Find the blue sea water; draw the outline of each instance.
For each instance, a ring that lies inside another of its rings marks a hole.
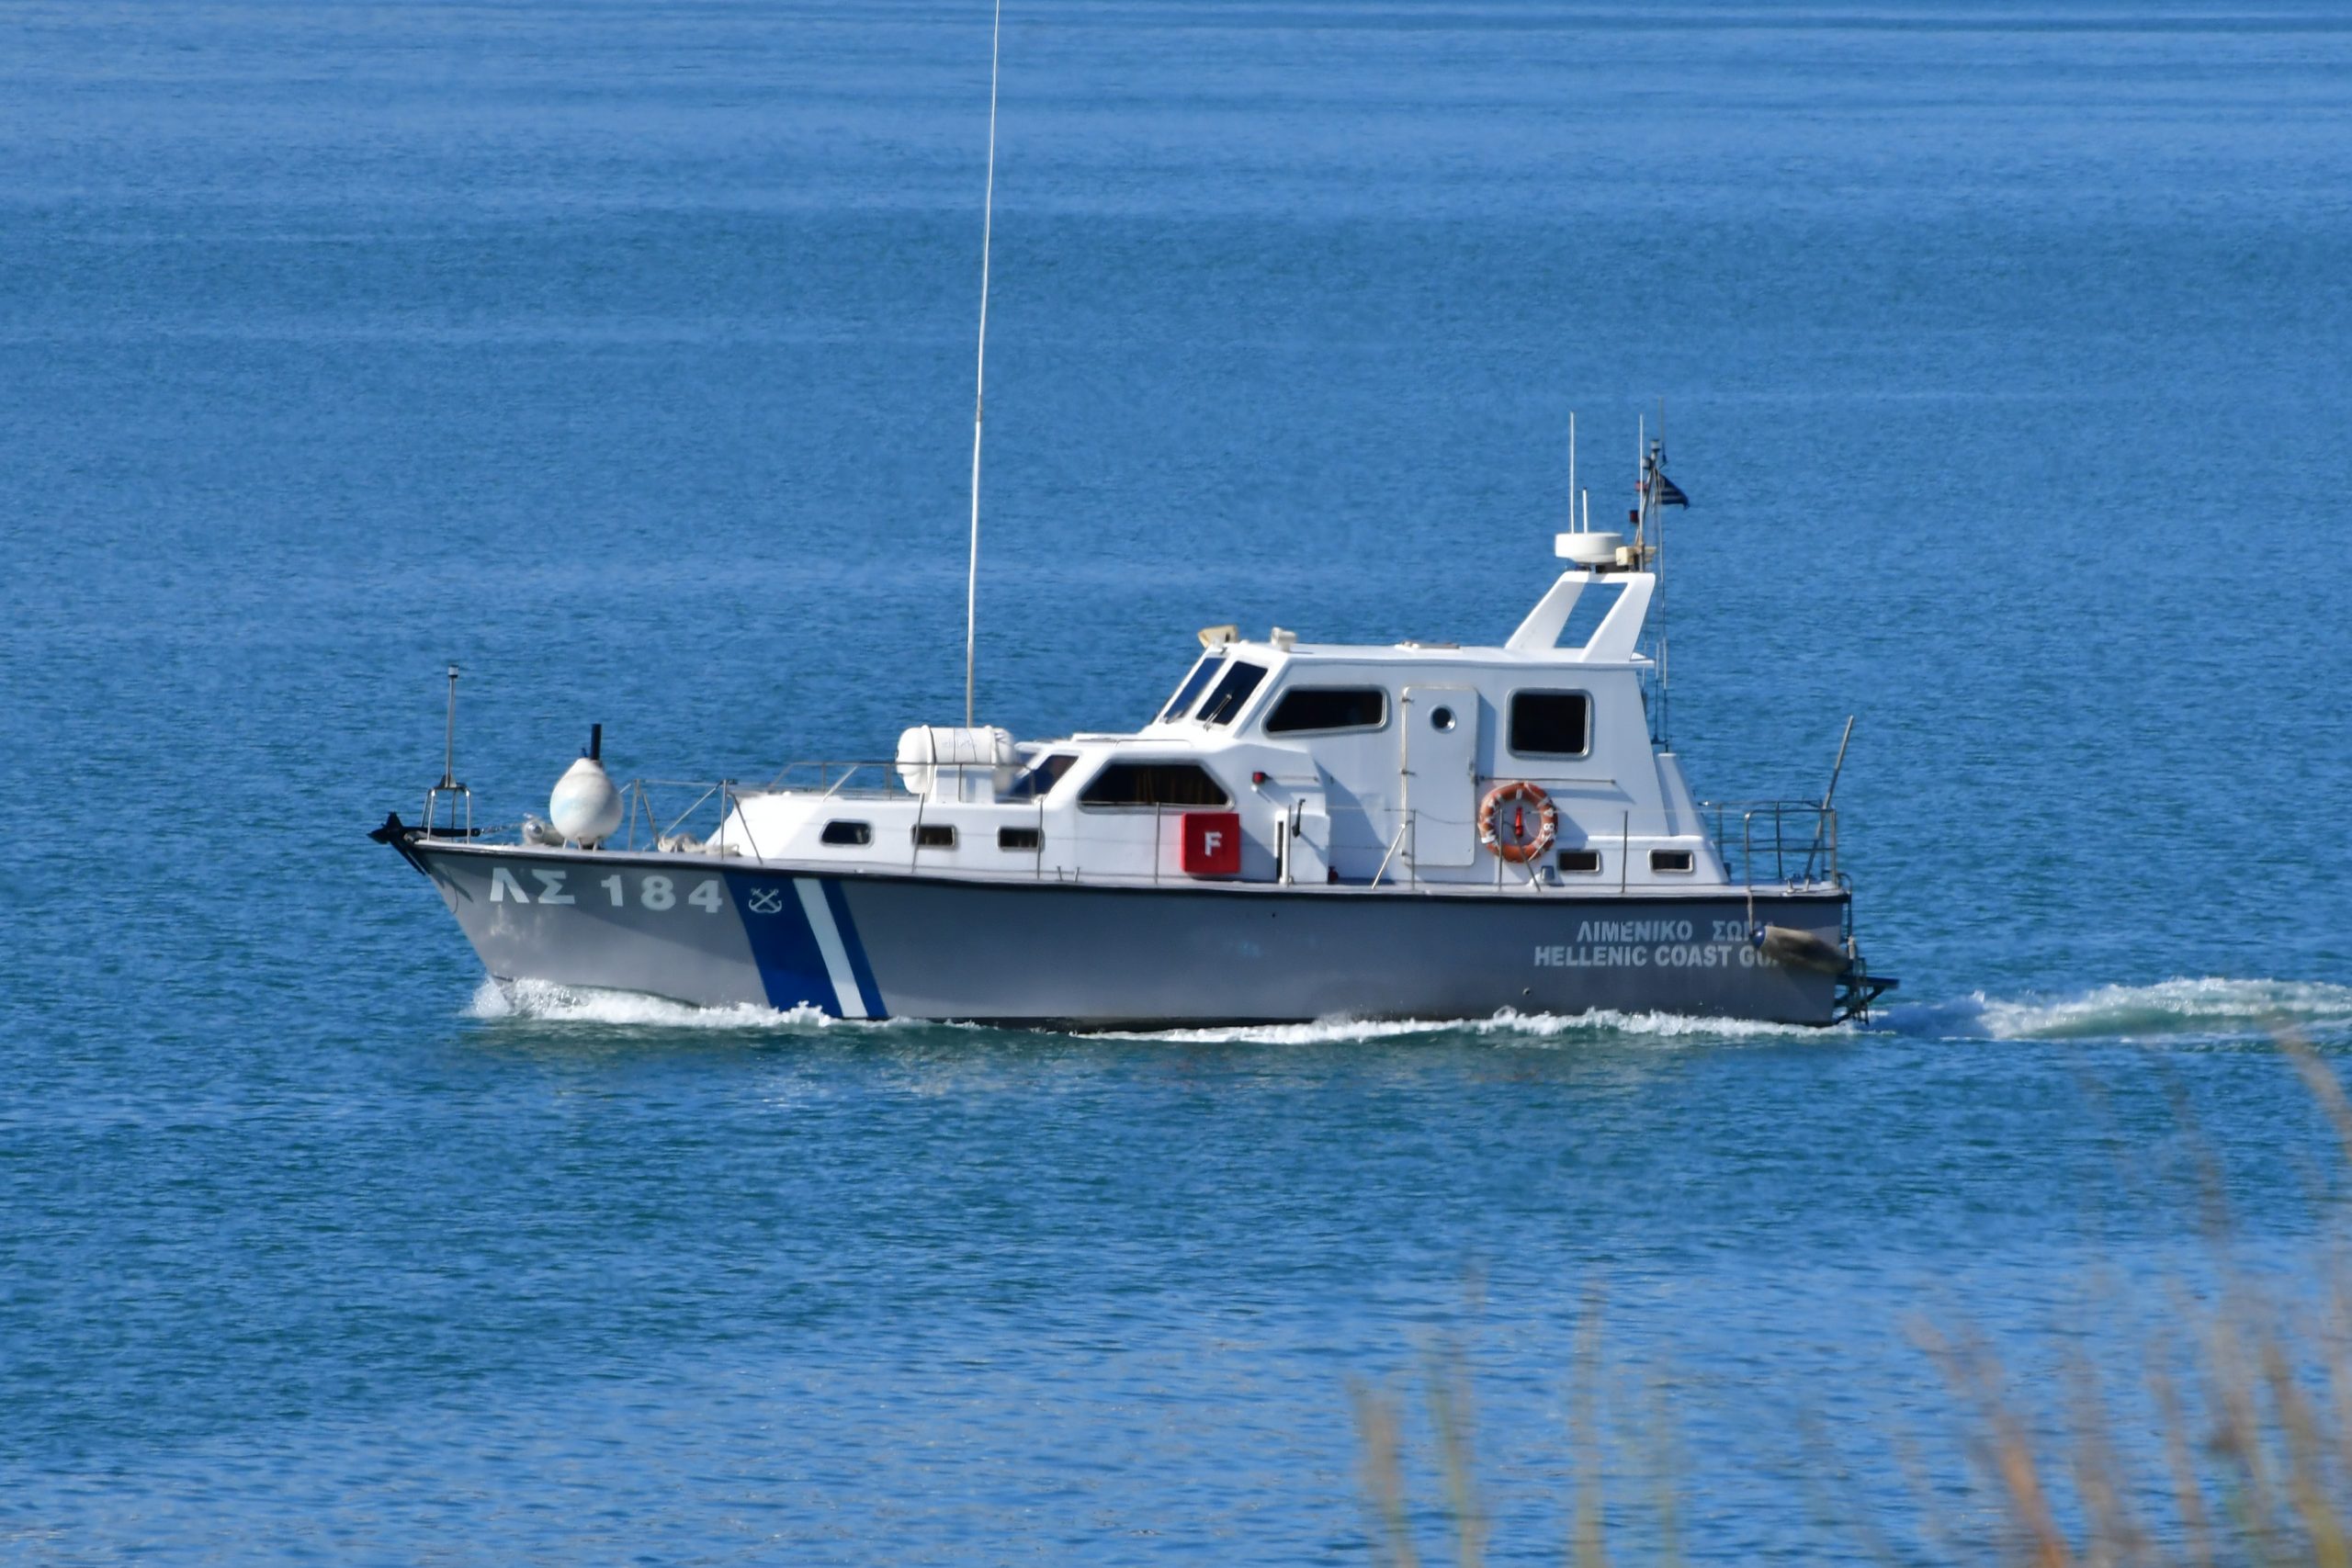
[[[534,807],[595,720],[625,774],[761,777],[793,757],[884,754],[901,725],[960,713],[964,511],[989,54],[985,6],[26,4],[0,11],[0,1552],[27,1562],[1357,1562],[1373,1555],[1352,1390],[1404,1402],[1419,1501],[1439,1498],[1416,1380],[1460,1348],[1496,1561],[1555,1559],[1585,1464],[1601,1468],[1621,1560],[1668,1551],[1656,1472],[1682,1497],[1676,1549],[1706,1562],[1862,1559],[1874,1531],[1929,1551],[1924,1514],[1982,1520],[1925,1324],[1996,1346],[2030,1411],[2081,1361],[2130,1385],[2148,1331],[2213,1268],[2212,1199],[2233,1213],[2231,1263],[2292,1275],[2329,1230],[2343,1173],[2273,1032],[2352,1053],[2352,895],[2346,879],[2352,674],[2352,21],[2336,6],[1462,5],[1012,3],[1005,17],[979,669],[982,717],[1030,735],[1137,723],[1182,669],[1196,625],[1278,621],[1327,639],[1498,638],[1542,589],[1576,410],[1597,506],[1623,506],[1637,420],[1665,400],[1675,476],[1695,501],[1671,538],[1675,740],[1704,795],[1816,794],[1847,713],[1860,717],[1839,797],[1866,950],[1905,986],[1871,1028],[1811,1033],[1611,1017],[1069,1038],[493,993],[429,890],[362,833],[439,773],[442,662],[465,666],[458,768],[495,818]]]

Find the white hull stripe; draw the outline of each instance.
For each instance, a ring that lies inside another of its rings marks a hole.
[[[794,879],[794,886],[813,933],[836,997],[840,1017],[863,1020],[869,1016],[838,927],[820,884],[811,879]]]

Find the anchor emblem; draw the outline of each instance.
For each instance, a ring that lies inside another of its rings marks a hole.
[[[774,914],[780,911],[782,901],[781,890],[775,888],[758,888],[752,891],[748,900],[750,911],[763,914]]]

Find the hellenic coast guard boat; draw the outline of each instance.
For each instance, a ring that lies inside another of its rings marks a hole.
[[[718,783],[703,789],[707,837],[655,815],[655,785],[610,782],[593,746],[559,784],[547,823],[528,818],[508,842],[472,827],[470,795],[445,772],[417,827],[392,817],[375,834],[431,879],[492,976],[640,992],[697,1004],[760,1003],[854,1019],[922,1018],[1091,1028],[1620,1009],[1825,1025],[1861,1010],[1894,981],[1870,976],[1855,943],[1832,803],[1699,804],[1674,752],[1653,740],[1648,683],[1660,672],[1641,639],[1657,592],[1656,509],[1681,502],[1649,446],[1632,536],[1586,530],[1556,536],[1569,564],[1502,646],[1314,644],[1279,627],[1257,639],[1217,626],[1162,709],[1137,730],[1028,741],[984,726],[906,729],[891,763],[797,764],[763,787]],[[1588,595],[1612,598],[1604,614],[1573,617]]]
[[[1158,716],[1137,730],[1027,741],[973,723],[972,660],[996,97],[993,58],[974,435],[965,725],[908,728],[891,763],[800,764],[761,788],[719,782],[671,818],[646,781],[616,788],[601,766],[601,729],[555,789],[548,814],[505,837],[473,826],[471,795],[446,767],[414,827],[392,814],[374,834],[430,878],[492,976],[718,1004],[759,1003],[854,1019],[916,1018],[1081,1027],[1638,1010],[1824,1025],[1863,1010],[1894,981],[1870,976],[1853,940],[1830,790],[1819,803],[1702,807],[1651,719],[1648,683],[1665,713],[1664,638],[1642,641],[1657,597],[1659,508],[1686,502],[1645,438],[1631,537],[1582,526],[1555,539],[1567,569],[1501,647],[1312,645],[1280,628],[1250,640],[1227,625],[1201,632],[1202,653]],[[1587,594],[1613,600],[1586,635],[1566,636]]]

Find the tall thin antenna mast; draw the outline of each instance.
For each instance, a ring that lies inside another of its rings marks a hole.
[[[1663,567],[1664,507],[1656,497],[1663,487],[1654,481],[1650,487],[1654,510],[1657,555],[1655,569],[1659,578],[1658,593],[1661,601],[1658,615],[1661,644],[1665,637],[1663,598],[1665,591]],[[1652,479],[1662,473],[1664,459],[1664,434],[1666,423],[1664,399],[1660,396],[1657,402],[1658,428],[1650,448]]]
[[[967,574],[965,716],[967,728],[974,724],[978,553],[978,549],[982,422],[984,402],[986,328],[989,288],[989,264],[992,241],[993,172],[996,131],[1001,0],[996,0],[991,36],[991,71],[984,222],[983,262],[976,375],[975,421],[971,478],[969,554]]]
[[[454,720],[458,683],[460,672],[458,665],[453,662],[447,666],[447,699],[445,724],[445,773],[439,787],[453,789],[458,787],[454,779]]]
[[[1647,441],[1645,421],[1637,414],[1637,505],[1631,519],[1634,526],[1636,549],[1645,545],[1648,504],[1645,481]],[[1646,566],[1646,555],[1636,555],[1637,565]]]
[[[1658,406],[1659,421],[1658,432],[1650,444],[1645,488],[1646,502],[1655,519],[1654,556],[1651,565],[1657,582],[1654,613],[1658,660],[1659,739],[1662,747],[1671,750],[1670,710],[1670,646],[1668,625],[1668,592],[1663,564],[1664,507],[1661,498],[1664,491],[1663,462],[1664,402],[1661,397]]]
[[[1577,439],[1576,412],[1572,411],[1570,416],[1570,471],[1571,530],[1576,530],[1577,526]]]

